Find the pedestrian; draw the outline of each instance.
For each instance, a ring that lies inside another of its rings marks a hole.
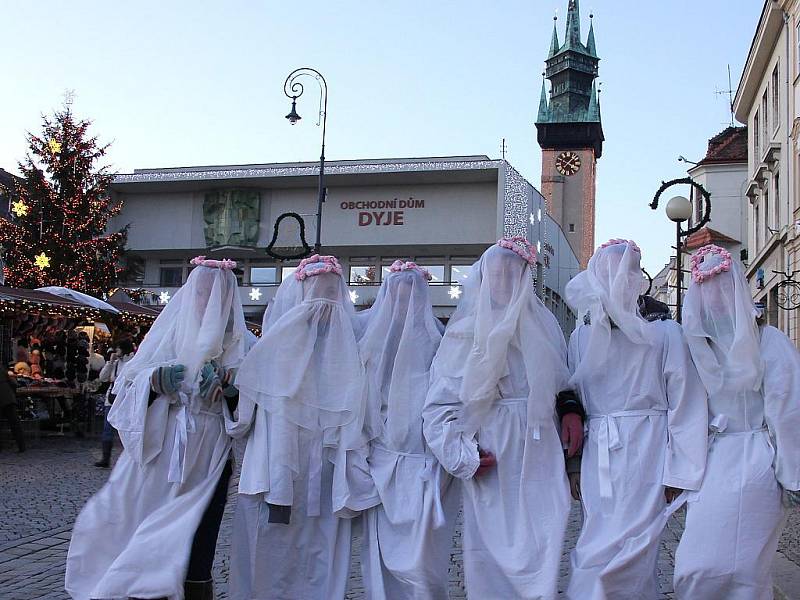
[[[569,493],[556,412],[556,397],[568,384],[565,338],[555,319],[535,294],[531,269],[536,263],[535,251],[524,238],[500,239],[473,265],[464,284],[464,293],[446,330],[432,366],[431,384],[423,414],[425,439],[445,470],[461,480],[463,504],[463,549],[466,590],[469,598],[552,598],[556,597],[560,561],[569,510]],[[575,453],[582,430],[580,417],[572,412],[565,417]]]
[[[582,399],[588,418],[588,432],[582,455],[579,485],[573,485],[573,492],[582,499],[584,522],[571,559],[571,576],[566,596],[574,600],[641,600],[658,598],[656,568],[660,536],[667,520],[669,506],[682,490],[698,490],[703,476],[706,457],[707,401],[678,324],[674,321],[657,319],[649,323],[640,313],[637,303],[642,283],[639,247],[632,241],[616,239],[603,244],[590,259],[587,269],[573,278],[566,286],[566,300],[579,316],[589,312],[589,322],[578,327],[570,336],[569,357],[573,385]]]
[[[114,441],[117,435],[116,431],[109,421],[108,416],[114,401],[113,387],[124,366],[134,358],[134,348],[132,342],[126,338],[117,343],[109,361],[105,363],[100,372],[98,378],[106,387],[104,405],[104,421],[101,442],[102,456],[100,460],[94,463],[94,467],[105,468],[110,468]]]
[[[269,599],[343,599],[350,565],[351,518],[380,501],[367,467],[367,451],[363,432],[364,412],[364,370],[359,356],[354,326],[355,312],[336,257],[315,255],[301,261],[294,274],[283,281],[265,316],[263,334],[241,365],[234,384],[241,390],[238,411],[228,422],[230,434],[246,440],[232,534],[230,596],[234,600]]]
[[[216,537],[201,529],[220,487],[226,490],[229,467],[230,437],[225,433],[222,404],[230,369],[237,368],[245,353],[249,339],[241,306],[233,261],[213,261],[198,257],[192,260],[194,267],[187,280],[157,318],[134,358],[121,370],[111,392],[116,395],[108,421],[118,429],[125,449],[104,487],[88,501],[75,522],[67,558],[66,589],[73,598],[83,600],[98,598],[209,598],[212,594],[209,553],[213,558]],[[198,586],[186,585],[187,575],[195,571],[195,560],[207,567],[209,580]]]
[[[747,600],[772,598],[771,569],[783,523],[782,491],[793,492],[800,490],[800,355],[785,334],[772,326],[757,324],[757,313],[742,266],[725,249],[709,244],[692,255],[692,281],[687,292],[684,310],[684,334],[709,398],[710,430],[708,464],[701,489],[688,500],[685,530],[676,554],[675,588],[678,598],[701,598],[705,600]]]
[[[448,598],[448,570],[454,523],[458,509],[459,493],[451,478],[441,467],[423,438],[422,412],[429,385],[431,364],[442,337],[443,326],[433,314],[428,285],[431,275],[415,263],[396,260],[385,275],[376,299],[369,313],[365,331],[359,343],[360,353],[365,366],[367,390],[367,414],[376,434],[370,444],[369,467],[382,503],[364,512],[361,554],[361,565],[367,597],[374,600],[414,600]]]
[[[18,407],[15,386],[8,374],[7,368],[0,370],[0,414],[8,423],[11,432],[16,442],[18,452],[23,453],[26,449],[24,434],[17,413]]]

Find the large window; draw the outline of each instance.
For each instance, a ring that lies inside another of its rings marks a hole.
[[[754,256],[760,248],[761,243],[760,234],[761,230],[760,221],[760,211],[757,203],[753,208],[753,223],[754,229],[753,229],[755,249]]]
[[[183,283],[182,279],[183,271],[183,266],[162,266],[160,269],[160,286],[165,287],[180,287]]]
[[[276,267],[251,267],[250,272],[250,281],[251,285],[267,285],[279,283],[278,278],[278,272]]]
[[[297,265],[293,266],[286,266],[282,267],[281,272],[281,281],[293,276],[297,268]]]
[[[760,161],[761,154],[760,150],[761,146],[760,125],[760,115],[758,111],[756,111],[753,118],[753,137],[754,159],[754,164],[758,164]]]
[[[364,285],[373,284],[378,282],[378,269],[373,265],[354,265],[350,267],[350,272],[349,283],[357,285]]]
[[[432,277],[430,284],[433,285],[442,285],[445,281],[445,269],[444,265],[436,265],[421,264],[418,265],[428,270]]]
[[[776,172],[773,177],[774,186],[773,193],[773,212],[772,225],[774,229],[780,229],[780,173]]]
[[[771,77],[772,93],[772,121],[773,129],[777,130],[780,124],[779,113],[779,64],[776,64]]]
[[[451,265],[451,272],[450,281],[454,284],[464,284],[469,275],[471,269],[471,265]]]
[[[763,221],[763,235],[762,239],[765,244],[770,237],[771,217],[770,219],[770,201],[769,186],[766,186],[763,191],[762,198],[761,216]]]
[[[763,119],[761,130],[762,133],[761,154],[757,157],[760,161],[762,153],[766,151],[766,149],[769,143],[769,124],[770,120],[769,116],[768,93],[769,90],[765,90],[762,97],[761,108],[762,119]]]

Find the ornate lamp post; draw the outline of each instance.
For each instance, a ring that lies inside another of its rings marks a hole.
[[[318,191],[316,233],[314,248],[314,252],[318,254],[321,249],[321,237],[322,207],[325,200],[326,192],[324,177],[325,155],[325,143],[327,112],[327,102],[328,94],[326,81],[321,73],[311,67],[302,67],[291,72],[286,79],[284,85],[284,93],[292,102],[290,112],[285,117],[293,125],[302,119],[296,110],[296,101],[304,93],[304,87],[299,78],[310,77],[316,80],[320,88],[320,101],[317,125],[322,125],[322,136],[318,183]]]
[[[665,190],[675,185],[688,184],[698,191],[703,201],[704,209],[701,219],[695,224],[685,229],[681,229],[681,224],[691,219],[693,210],[692,203],[686,198],[682,196],[676,196],[669,200],[666,207],[667,217],[676,224],[676,321],[680,323],[682,318],[683,269],[682,264],[682,238],[687,237],[700,229],[710,221],[711,211],[711,194],[700,184],[687,177],[663,182],[649,206],[653,210],[657,209],[660,197]]]

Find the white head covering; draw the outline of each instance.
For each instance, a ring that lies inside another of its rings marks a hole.
[[[749,287],[739,262],[732,259],[727,251],[715,245],[706,245],[692,256],[692,281],[687,292],[683,312],[683,328],[693,359],[704,384],[711,395],[724,389],[728,391],[756,390],[760,388],[763,371],[760,347],[760,339],[756,319],[759,312],[752,300]]]
[[[363,422],[363,369],[359,356],[354,330],[354,308],[344,281],[341,268],[335,257],[315,255],[302,261],[293,275],[283,281],[264,319],[264,330],[260,339],[243,361],[235,382],[244,397],[252,400],[270,413],[281,416],[299,427],[325,432],[326,445],[355,444]],[[352,436],[342,443],[341,430],[345,425]]]
[[[366,370],[368,413],[374,438],[383,433],[384,442],[392,448],[400,450],[411,448],[420,452],[424,450],[420,417],[429,385],[431,363],[441,340],[443,327],[433,313],[429,295],[429,273],[414,263],[397,260],[393,263],[383,281],[375,302],[369,312],[369,319],[359,345]],[[412,423],[420,423],[416,430],[411,430]],[[386,414],[380,414],[383,406]]]
[[[463,405],[462,421],[464,432],[469,436],[477,431],[498,395],[498,382],[508,374],[508,349],[513,345],[523,358],[529,389],[528,416],[530,425],[552,415],[534,414],[540,407],[534,396],[552,397],[552,409],[556,395],[567,381],[565,340],[556,320],[535,294],[530,266],[536,263],[535,251],[525,238],[502,239],[486,251],[472,267],[464,285],[464,294],[448,326],[433,365],[434,377],[448,377],[461,379],[459,397]]]
[[[238,366],[245,354],[250,343],[239,295],[237,281],[232,271],[237,266],[234,261],[216,261],[198,257],[190,261],[195,265],[186,282],[175,294],[154,322],[135,355],[117,378],[113,392],[119,394],[128,381],[133,381],[142,370],[161,366],[181,364],[187,368],[185,383],[191,389],[199,383],[199,372],[206,361],[216,360],[225,368]]]
[[[608,353],[612,324],[616,327],[632,342],[638,344],[650,344],[647,332],[648,323],[641,315],[638,308],[638,300],[642,286],[641,255],[639,247],[631,240],[613,239],[599,247],[589,261],[587,269],[574,277],[566,286],[565,299],[579,317],[588,312],[590,317],[590,334],[587,348],[573,375],[572,382],[576,383],[588,374],[604,368],[609,358]]]

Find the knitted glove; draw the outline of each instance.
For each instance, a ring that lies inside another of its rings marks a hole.
[[[237,368],[226,369],[214,362],[215,371],[219,379],[223,394],[227,398],[231,398],[237,396],[239,393],[238,389],[233,385],[237,372]]]
[[[215,399],[216,394],[220,393],[222,389],[221,383],[214,366],[211,362],[206,362],[201,371],[201,379],[199,387],[199,392],[206,404],[210,405]]]
[[[185,377],[185,366],[179,364],[170,366],[160,367],[154,371],[151,377],[151,387],[153,391],[160,395],[171,395],[176,393],[179,389]]]

